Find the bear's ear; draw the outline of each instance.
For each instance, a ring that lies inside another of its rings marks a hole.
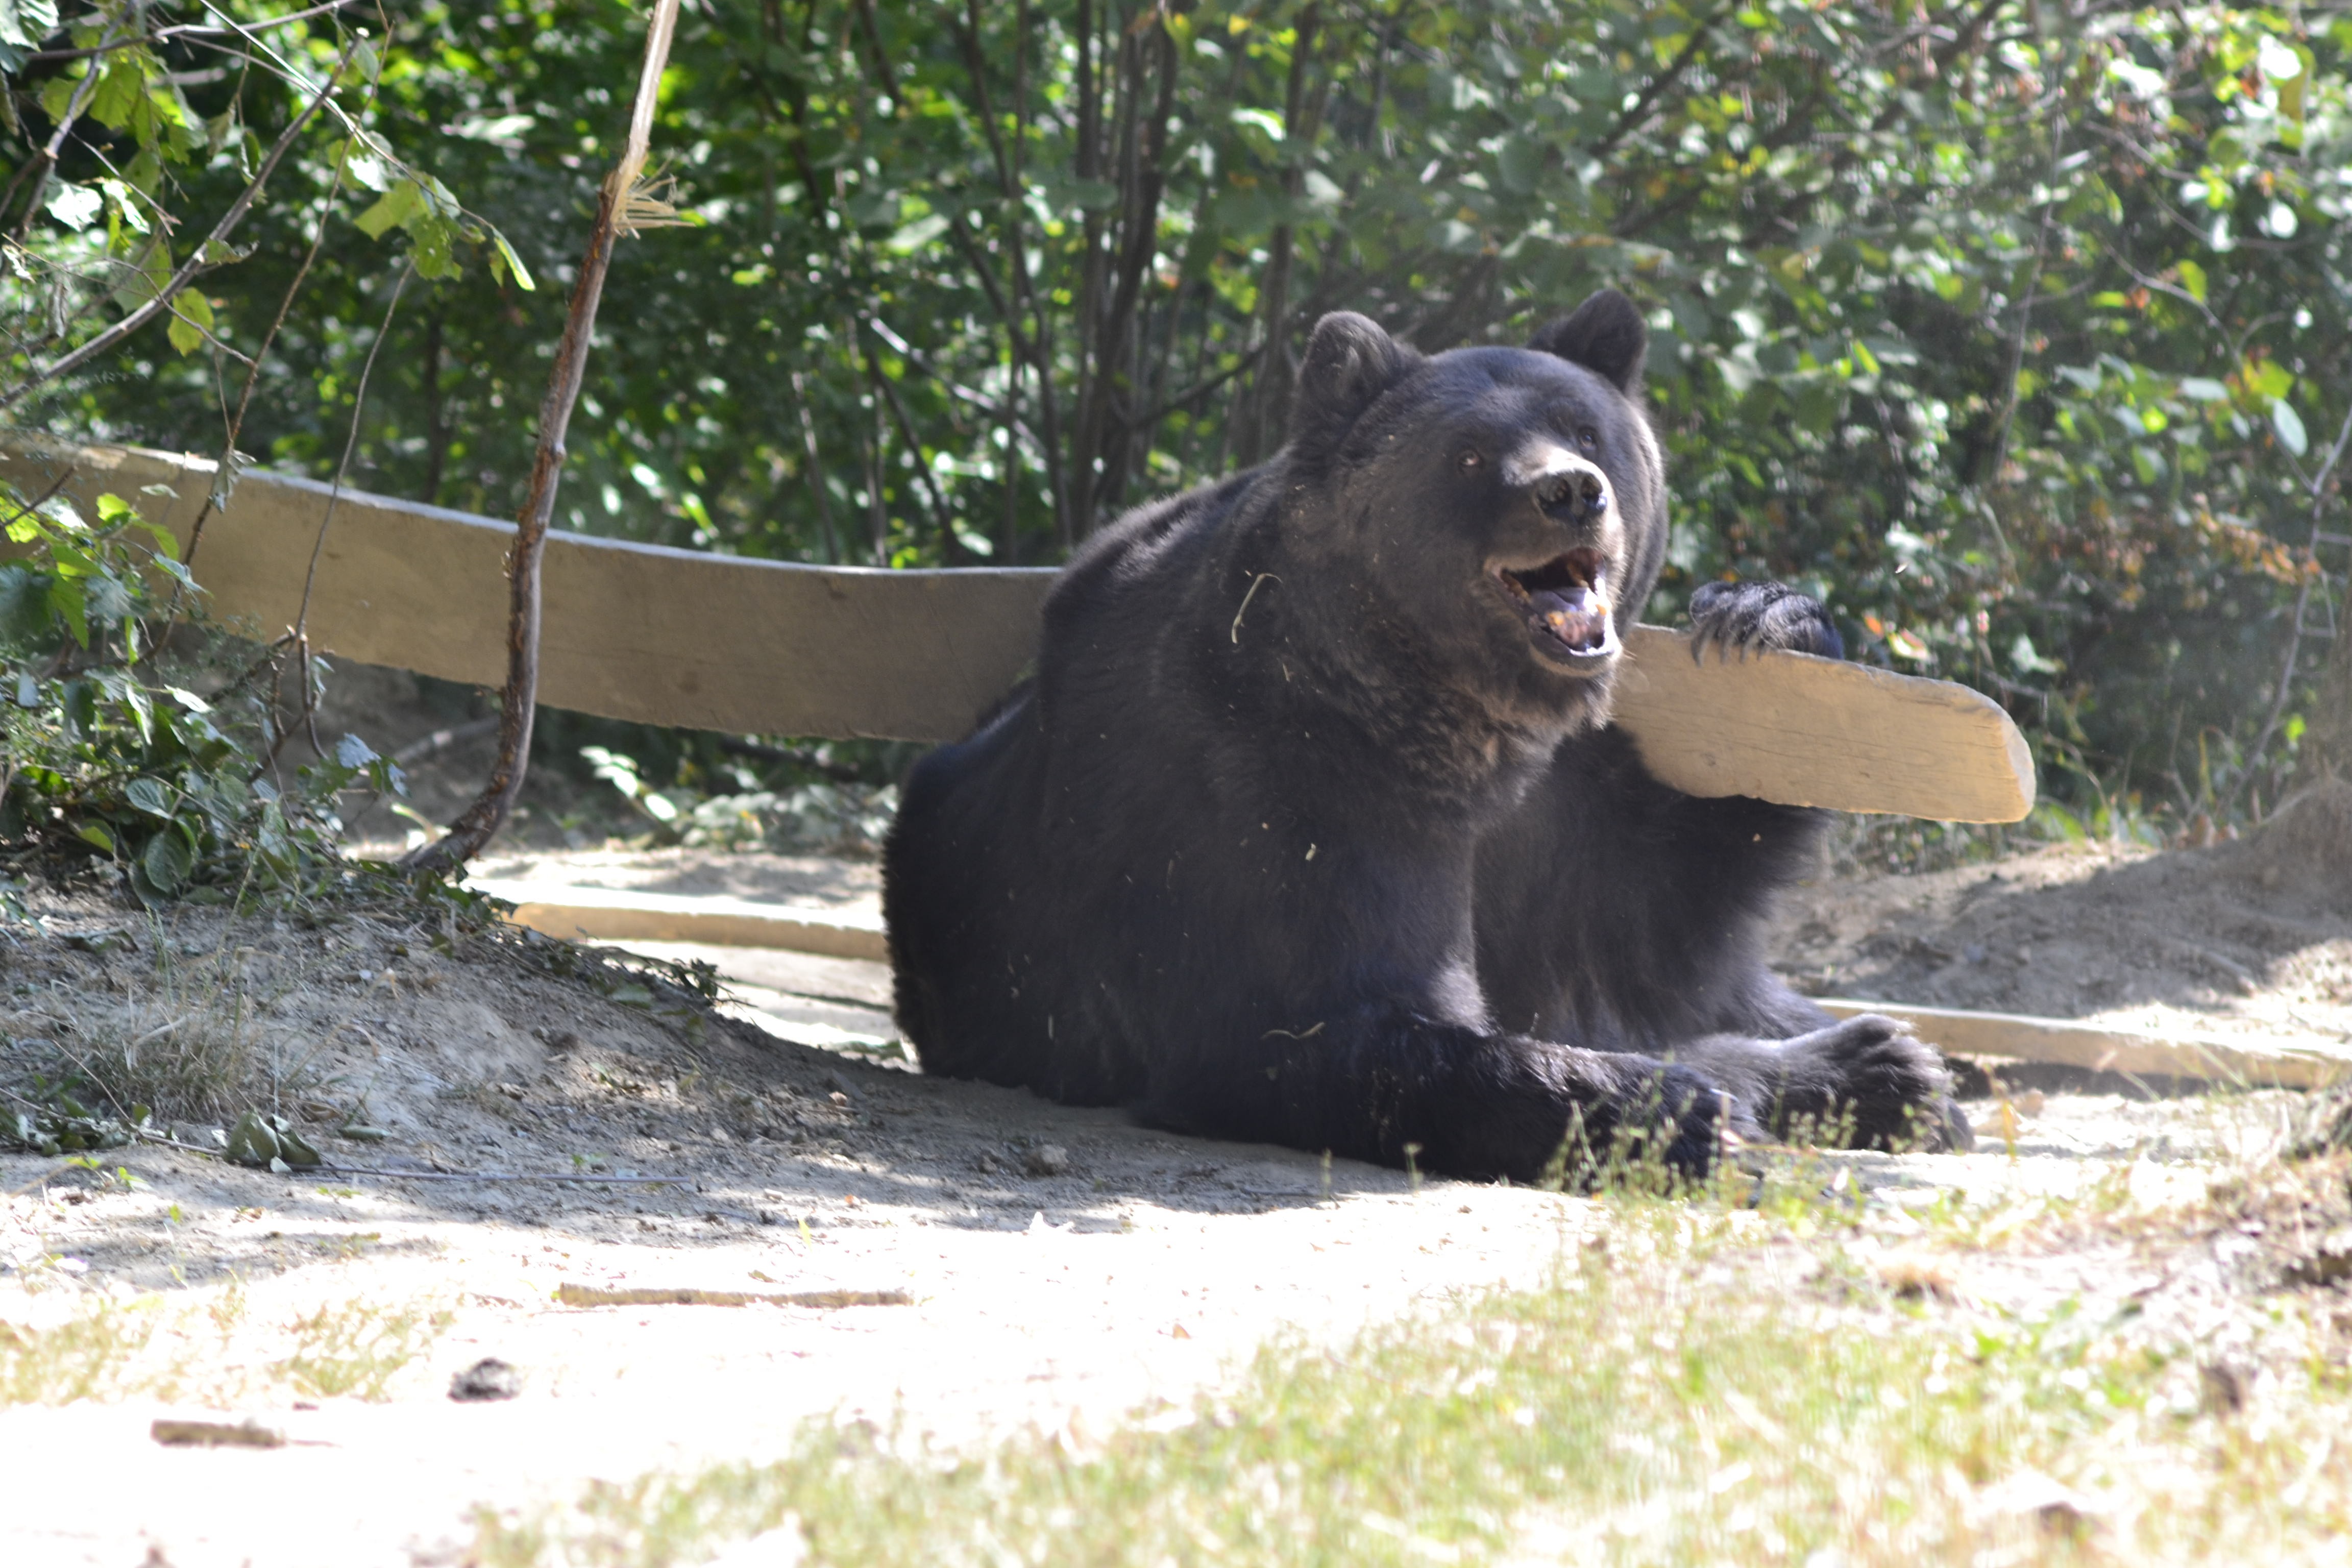
[[[1541,328],[1529,342],[1529,349],[1553,354],[1591,370],[1630,395],[1639,384],[1646,356],[1647,327],[1637,308],[1626,296],[1612,288],[1596,291],[1570,315]]]
[[[1338,311],[1323,315],[1315,328],[1301,364],[1292,407],[1291,434],[1295,443],[1311,449],[1328,449],[1338,442],[1379,396],[1404,374],[1420,356],[1396,342],[1378,323],[1356,312]]]

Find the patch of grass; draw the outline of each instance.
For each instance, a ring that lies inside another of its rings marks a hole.
[[[224,1116],[242,1108],[248,1089],[267,1063],[251,1003],[242,984],[226,976],[193,974],[166,957],[158,959],[156,985],[114,1017],[92,1023],[81,1040],[63,1047],[88,1085],[128,1114],[135,1106],[150,1106],[167,1118]]]
[[[0,1405],[53,1405],[133,1398],[229,1403],[284,1389],[304,1396],[383,1400],[397,1374],[427,1351],[451,1320],[448,1311],[417,1302],[394,1305],[359,1300],[324,1307],[280,1323],[256,1323],[242,1290],[235,1287],[197,1300],[147,1296],[126,1301],[88,1297],[29,1323],[0,1323]]]
[[[128,1371],[142,1361],[159,1325],[151,1300],[129,1307],[107,1303],[53,1325],[37,1329],[0,1322],[0,1406],[25,1404],[58,1405],[116,1396]]]
[[[2297,1364],[2242,1412],[2212,1411],[2196,1353],[2134,1332],[2134,1318],[2062,1304],[2032,1320],[1939,1307],[1934,1293],[1840,1262],[1833,1211],[1809,1247],[1771,1215],[1684,1207],[1612,1198],[1601,1235],[1564,1259],[1550,1288],[1486,1297],[1439,1318],[1379,1330],[1338,1353],[1294,1343],[1264,1352],[1230,1394],[1131,1423],[1098,1444],[1037,1436],[944,1457],[871,1429],[815,1425],[788,1459],[596,1488],[572,1509],[478,1518],[477,1560],[494,1568],[569,1562],[646,1565],[699,1562],[728,1542],[786,1525],[803,1532],[815,1563],[1406,1563],[1530,1561],[1857,1564],[2192,1560],[2290,1562],[2326,1557],[2352,1525],[2351,1401],[2342,1373],[2315,1359]]]
[[[257,988],[247,976],[245,962],[250,952],[226,944],[192,955],[183,951],[170,925],[151,917],[142,944],[150,955],[142,973],[128,977],[126,994],[118,1004],[93,987],[70,1008],[70,1027],[60,1028],[47,1045],[69,1093],[132,1122],[142,1106],[164,1120],[226,1120],[249,1108],[284,1106],[314,1084],[316,1061],[332,1037],[330,1030],[291,1048],[262,1026],[261,1015],[310,980],[317,963],[294,964],[270,985]]]
[[[415,1305],[388,1309],[374,1303],[354,1300],[337,1307],[324,1307],[290,1325],[298,1339],[298,1350],[274,1365],[278,1377],[300,1393],[316,1397],[355,1397],[373,1402],[384,1400],[391,1380],[433,1343],[452,1319],[449,1312]]]

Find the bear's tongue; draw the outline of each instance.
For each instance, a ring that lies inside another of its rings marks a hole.
[[[1591,653],[1607,647],[1612,605],[1607,584],[1607,563],[1598,551],[1580,547],[1528,570],[1503,570],[1505,583],[1521,601],[1531,630],[1549,637],[1575,653]]]
[[[1570,649],[1589,653],[1605,643],[1610,606],[1602,594],[1594,587],[1579,584],[1558,589],[1545,588],[1533,590],[1529,595],[1531,619]]]

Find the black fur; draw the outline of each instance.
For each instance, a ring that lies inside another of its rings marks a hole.
[[[1538,629],[1546,606],[1497,574],[1602,563],[1620,631],[1655,583],[1665,544],[1664,472],[1634,399],[1646,333],[1630,301],[1605,292],[1536,338],[1541,351],[1469,349],[1425,359],[1360,316],[1326,317],[1302,363],[1291,444],[1264,467],[1135,512],[1082,551],[1048,604],[1037,676],[969,740],[929,754],[911,773],[885,857],[885,892],[900,1022],[927,1071],[1024,1085],[1072,1103],[1129,1104],[1157,1124],[1386,1162],[1474,1175],[1538,1176],[1570,1139],[1643,1143],[1685,1172],[1706,1167],[1728,1122],[1751,1135],[1800,1116],[1847,1115],[1867,1141],[1937,1135],[1949,1115],[1937,1056],[1885,1018],[1836,1023],[1775,981],[1759,959],[1756,932],[1771,893],[1811,852],[1815,815],[1747,800],[1692,800],[1651,780],[1608,719],[1615,637],[1570,618],[1559,638]],[[1727,620],[1744,645],[1817,647],[1826,616],[1778,611]]]
[[[1780,583],[1712,583],[1703,585],[1693,596],[1690,606],[1694,633],[1692,654],[1699,661],[1711,644],[1725,658],[1767,649],[1783,649],[1839,659],[1844,658],[1843,641],[1828,612],[1822,603]]]

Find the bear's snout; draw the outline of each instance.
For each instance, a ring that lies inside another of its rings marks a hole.
[[[1526,497],[1550,521],[1571,527],[1592,523],[1605,516],[1613,500],[1606,473],[1591,460],[1549,441],[1535,444],[1519,453],[1506,466],[1505,480]]]
[[[1570,469],[1543,475],[1531,488],[1536,504],[1549,515],[1563,521],[1579,521],[1585,513],[1605,510],[1609,500],[1607,482],[1597,470]]]

